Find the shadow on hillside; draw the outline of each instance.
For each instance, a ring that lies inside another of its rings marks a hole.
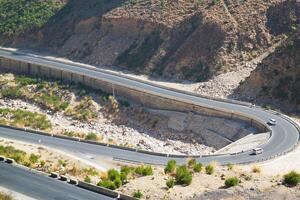
[[[89,1],[83,0],[69,0],[69,2],[54,16],[46,23],[42,29],[43,35],[43,45],[50,45],[50,47],[58,48],[62,46],[67,39],[69,39],[74,32],[75,26],[81,21],[94,17],[98,19],[99,23],[95,23],[95,28],[100,28],[100,24],[101,18],[104,14],[122,5],[126,0],[87,0]]]
[[[285,1],[276,5],[270,7],[267,11],[267,20],[266,25],[267,27],[273,35],[279,35],[288,33],[292,31],[297,25],[298,24],[300,24],[300,2],[299,2],[295,0],[290,0],[292,1]]]
[[[35,29],[29,30],[22,35],[10,38],[4,37],[0,39],[2,47],[3,46],[18,48],[21,50],[30,51],[37,51],[40,53],[51,54],[54,56],[64,56],[58,51],[64,44],[74,33],[76,26],[82,21],[87,20],[90,18],[95,18],[92,29],[100,29],[101,17],[105,14],[114,9],[121,6],[126,0],[81,0],[67,0],[67,3],[39,29]]]

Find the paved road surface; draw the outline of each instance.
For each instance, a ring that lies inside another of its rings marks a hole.
[[[225,155],[209,157],[204,157],[197,159],[201,162],[206,163],[214,160],[222,164],[229,163],[241,163],[258,161],[262,159],[267,159],[273,156],[290,151],[298,142],[299,137],[299,133],[296,127],[289,121],[278,115],[273,114],[256,107],[251,107],[220,101],[203,98],[160,87],[124,77],[101,70],[79,66],[75,64],[68,64],[43,58],[40,56],[34,56],[30,54],[0,50],[0,57],[4,57],[36,64],[42,65],[53,68],[71,72],[106,81],[138,90],[179,101],[221,110],[232,111],[238,113],[243,113],[249,116],[260,120],[265,123],[271,118],[276,119],[278,124],[275,126],[271,126],[272,133],[271,137],[266,144],[262,145],[264,152],[263,154],[256,156],[251,155],[250,150],[237,155]],[[164,164],[169,158],[127,151],[108,147],[104,147],[70,141],[66,141],[55,138],[48,138],[44,137],[43,140],[45,145],[59,148],[63,150],[73,151],[77,151],[88,154],[99,154],[117,158],[126,159],[134,161],[157,164]],[[14,130],[9,130],[10,134],[7,134],[8,130],[4,131],[2,128],[0,132],[0,137],[4,136],[13,139],[19,139],[34,142],[38,136],[35,135],[20,134]],[[176,159],[180,162],[184,162],[186,159]]]
[[[111,82],[113,84],[121,85],[141,91],[167,98],[175,100],[216,109],[243,113],[260,120],[266,123],[271,117],[277,120],[278,125],[270,127],[272,134],[268,142],[261,146],[264,150],[263,154],[255,156],[250,155],[250,151],[245,152],[235,155],[223,155],[198,158],[197,160],[203,163],[208,163],[212,161],[216,161],[222,164],[231,163],[241,163],[258,161],[262,159],[267,159],[273,156],[290,151],[298,142],[299,138],[299,133],[296,127],[289,121],[278,115],[274,115],[259,108],[246,106],[203,98],[160,87],[106,72],[102,70],[98,70],[86,68],[73,64],[67,64],[46,59],[42,57],[33,55],[0,50],[0,57],[4,57],[36,64],[47,66],[53,68],[75,73],[102,80]],[[109,198],[72,186],[41,176],[16,168],[4,164],[0,164],[0,185],[15,191],[26,194],[41,200],[46,199],[87,199],[109,199]],[[59,149],[68,152],[78,153],[79,157],[86,155],[102,155],[110,157],[140,162],[156,164],[164,164],[171,158],[146,154],[107,147],[95,145],[45,136],[32,134],[7,128],[0,128],[0,137],[34,143],[41,139],[43,145]],[[186,158],[176,158],[177,162],[182,163],[186,162]]]
[[[38,200],[101,200],[110,200],[114,199],[103,195],[88,191],[72,185],[58,181],[48,177],[30,172],[21,168],[15,167],[6,163],[0,162],[0,186],[8,189],[25,195]]]

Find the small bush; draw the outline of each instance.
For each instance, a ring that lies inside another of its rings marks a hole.
[[[96,141],[97,139],[97,134],[91,132],[87,134],[85,138],[87,140]]]
[[[117,170],[113,169],[109,169],[111,170],[108,170],[107,175],[108,173],[108,178],[109,180],[113,181],[118,178],[120,178],[120,174]]]
[[[194,159],[190,159],[188,162],[188,166],[189,168],[193,168],[196,163],[196,160]]]
[[[211,164],[207,165],[205,168],[206,174],[210,174],[209,175],[213,174],[215,170],[213,165]]]
[[[103,180],[101,181],[97,184],[98,186],[107,188],[113,190],[117,189],[117,188],[114,182],[110,180]]]
[[[120,173],[120,178],[122,182],[122,184],[123,184],[127,183],[128,179],[127,181],[128,174],[123,172]]]
[[[91,183],[91,178],[88,176],[86,176],[84,180],[84,182],[89,183]]]
[[[194,172],[199,172],[197,173],[201,172],[203,165],[200,163],[196,163],[198,164],[195,164],[193,168]]]
[[[171,178],[167,180],[166,184],[168,188],[173,188],[175,184],[175,180],[172,178]]]
[[[139,189],[137,192],[136,190],[133,194],[133,198],[134,197],[139,199],[143,197],[143,195],[141,191]]]
[[[44,167],[46,163],[43,159],[41,162],[40,160],[40,166],[43,167]]]
[[[176,178],[176,183],[183,185],[190,185],[192,181],[192,175],[190,171],[188,169],[186,165],[181,165],[183,166],[178,167],[176,171],[175,180]]]
[[[5,97],[8,98],[17,99],[15,98],[20,98],[22,97],[22,93],[19,87],[8,87],[3,89],[2,88],[1,93],[2,97],[5,98]]]
[[[300,174],[294,171],[289,172],[288,174],[284,175],[283,182],[286,185],[291,186],[295,186],[299,184],[300,182]]]
[[[165,173],[174,173],[176,169],[176,161],[175,160],[172,160],[168,161],[168,162],[164,170]]]
[[[37,79],[25,76],[16,76],[15,81],[18,85],[22,86],[33,85],[38,83],[39,81]]]
[[[252,172],[255,173],[261,173],[261,168],[255,165],[255,166],[252,167]]]
[[[230,187],[232,187],[238,185],[239,181],[240,180],[236,177],[231,177],[225,180],[225,186],[229,188]]]
[[[117,187],[115,188],[118,188],[122,186],[122,182],[120,178],[121,177],[118,177],[113,181],[115,186]]]
[[[30,154],[30,155],[29,159],[32,164],[36,164],[37,163],[39,158],[41,157],[39,156],[34,154]]]
[[[133,168],[135,167],[123,166],[121,168],[120,178],[123,184],[126,183],[127,183],[127,178],[130,173],[134,172],[135,169]]]
[[[153,171],[151,166],[140,166],[135,169],[135,173],[139,175],[146,176],[153,175]]]
[[[52,125],[50,121],[47,119],[46,115],[31,112],[19,109],[13,110],[15,109],[1,108],[0,109],[0,116],[5,118],[9,118],[10,119],[9,124],[13,126],[22,127],[30,127],[36,129],[44,130],[51,129]]]

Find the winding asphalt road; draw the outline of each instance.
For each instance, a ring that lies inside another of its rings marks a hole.
[[[78,64],[69,64],[47,59],[43,57],[24,53],[7,51],[0,50],[0,57],[23,61],[30,63],[70,72],[109,82],[116,85],[120,85],[155,95],[209,108],[230,112],[242,113],[265,124],[271,118],[276,119],[278,125],[269,127],[272,133],[268,142],[261,146],[265,150],[262,154],[254,156],[250,151],[241,152],[235,155],[227,155],[204,156],[196,159],[205,164],[212,161],[216,161],[221,164],[232,163],[243,163],[254,162],[268,159],[287,152],[291,150],[298,144],[299,138],[299,131],[295,125],[290,121],[279,115],[268,112],[258,107],[250,107],[246,105],[232,103],[210,99],[179,92],[174,90],[160,87],[156,85],[146,83],[131,79],[99,69],[84,67]],[[0,137],[5,138],[19,140],[32,143],[36,143],[40,139],[43,145],[64,151],[76,153],[80,156],[87,155],[101,155],[123,160],[162,165],[172,158],[158,155],[151,155],[143,153],[125,150],[68,140],[33,134],[27,132],[4,128],[0,128]],[[174,158],[179,163],[185,163],[187,158]]]
[[[9,190],[16,191],[20,193],[30,197],[34,199],[43,200],[100,200],[112,200],[112,198],[96,193],[65,183],[55,180],[44,175],[34,173],[27,170],[4,163],[0,161],[0,186],[1,186]]]
[[[222,164],[231,163],[244,163],[257,161],[270,158],[279,154],[285,153],[291,150],[299,142],[299,131],[295,125],[281,116],[266,111],[258,107],[251,107],[244,105],[220,101],[200,97],[160,87],[156,85],[146,83],[131,79],[99,69],[84,67],[75,63],[70,64],[48,59],[40,56],[24,53],[0,50],[0,57],[17,60],[61,70],[66,71],[109,82],[116,85],[120,85],[155,95],[209,108],[225,111],[240,113],[265,123],[271,118],[276,119],[278,125],[269,127],[272,132],[271,136],[267,143],[261,146],[264,150],[263,154],[255,156],[251,155],[250,150],[236,155],[219,155],[199,158],[199,162],[207,163],[213,160]],[[42,141],[46,145],[64,150],[73,151],[79,151],[88,154],[98,154],[121,159],[140,162],[156,164],[164,164],[171,158],[129,151],[108,147],[98,146],[71,141],[61,140],[56,138],[44,137]],[[37,137],[36,135],[24,134],[20,134],[14,130],[7,130],[0,129],[0,136],[12,139],[19,139],[33,142]],[[178,162],[185,162],[186,158],[177,158]]]

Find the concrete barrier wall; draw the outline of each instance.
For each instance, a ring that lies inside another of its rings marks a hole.
[[[136,198],[120,193],[119,193],[115,191],[94,185],[80,181],[78,183],[78,187],[88,190],[108,196],[116,199],[125,200],[136,200]]]
[[[108,82],[64,71],[47,67],[8,59],[4,58],[0,58],[0,70],[3,72],[11,72],[21,74],[28,74],[40,77],[53,78],[67,82],[71,82],[80,83],[95,89],[100,89],[105,92],[112,94],[114,92],[115,96],[121,98],[125,98],[130,101],[150,108],[157,109],[161,109],[197,113],[208,116],[219,117],[230,119],[238,119],[249,123],[256,127],[260,132],[264,132],[268,131],[268,127],[264,125],[264,123],[257,119],[253,119],[253,118],[242,113],[231,112],[226,110],[219,110],[212,108],[208,108],[179,101],[158,96],[140,91],[129,88],[121,85],[113,85]]]

